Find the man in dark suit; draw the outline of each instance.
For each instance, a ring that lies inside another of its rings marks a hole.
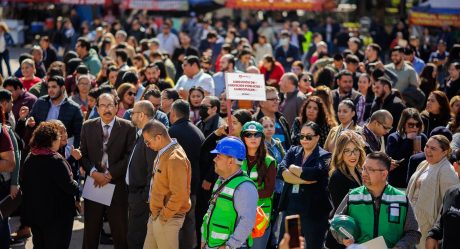
[[[111,203],[108,207],[102,204],[86,199],[84,204],[85,214],[84,228],[83,249],[94,249],[98,248],[100,233],[105,211],[110,225],[115,248],[123,249],[128,248],[127,242],[128,218],[128,193],[125,178],[128,160],[135,141],[135,128],[127,121],[116,117],[117,108],[118,104],[115,96],[110,94],[101,94],[97,100],[97,107],[100,118],[92,119],[83,124],[81,135],[81,148],[82,157],[81,162],[86,172],[87,176],[91,176],[94,180],[96,187],[103,186],[109,183],[115,184],[115,189]]]
[[[155,116],[155,109],[151,102],[144,100],[136,103],[133,108],[131,114],[131,121],[138,130],[136,137],[136,142],[129,158],[125,180],[128,187],[128,202],[129,206],[128,229],[127,240],[130,249],[142,249],[144,244],[145,238],[147,231],[147,224],[150,211],[148,203],[150,181],[152,178],[153,163],[157,153],[146,146],[142,137],[142,130],[146,124]]]
[[[192,169],[191,192],[190,196],[191,202],[191,208],[187,214],[183,225],[179,235],[179,246],[181,249],[196,248],[195,219],[196,194],[200,181],[200,168],[199,163],[200,159],[201,145],[204,141],[205,138],[202,132],[189,120],[190,108],[189,103],[181,99],[178,99],[172,105],[170,115],[170,120],[172,124],[169,130],[170,138],[176,138],[178,143],[182,146],[191,164]]]

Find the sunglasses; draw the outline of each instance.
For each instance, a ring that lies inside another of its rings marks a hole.
[[[306,139],[308,141],[312,141],[313,139],[316,135],[309,134],[305,135],[301,134],[300,136],[300,140],[302,140]]]
[[[420,123],[419,122],[415,123],[412,123],[408,122],[407,124],[408,128],[416,128],[420,127]]]
[[[252,137],[259,138],[260,138],[264,135],[261,133],[251,133],[247,132],[249,133],[245,133],[242,135],[246,138],[250,138]]]
[[[131,92],[126,93],[130,96],[133,96],[137,93]]]

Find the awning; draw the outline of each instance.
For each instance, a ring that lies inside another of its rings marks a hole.
[[[188,11],[189,7],[188,0],[126,0],[128,1],[123,1],[123,7],[130,9],[152,10],[159,11]]]
[[[228,0],[225,7],[231,8],[246,9],[269,10],[293,10],[316,11],[330,11],[336,8],[336,0]]]
[[[409,13],[409,22],[411,25],[430,26],[440,27],[445,26],[449,26],[460,27],[460,9],[440,8],[432,8],[428,6],[422,7],[413,7]]]

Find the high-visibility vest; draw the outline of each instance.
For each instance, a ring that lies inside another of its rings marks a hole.
[[[234,192],[239,185],[245,182],[249,182],[253,183],[251,179],[244,173],[231,179],[229,179],[216,198],[215,205],[212,201],[204,218],[201,228],[202,235],[207,246],[212,248],[224,245],[229,239],[234,232],[236,222],[238,215],[234,207]],[[214,197],[217,190],[222,183],[221,179],[218,179],[215,184],[213,191],[212,198]],[[250,233],[247,240],[248,246],[252,246],[253,240]]]
[[[407,213],[408,203],[406,195],[401,191],[389,185],[387,185],[382,195],[380,203],[379,213],[377,218],[374,217],[374,207],[373,200],[371,195],[365,186],[363,186],[350,190],[348,204],[348,215],[354,218],[357,222],[361,232],[359,238],[355,239],[358,244],[363,243],[379,236],[383,236],[386,243],[389,248],[393,248],[403,235],[404,233],[404,226]]]
[[[248,174],[250,179],[256,184],[258,190],[263,189],[265,188],[265,184],[263,182],[260,184],[257,183],[258,174],[256,165],[253,166],[250,172],[248,172],[248,169],[247,160],[244,160],[241,166],[241,168],[244,172]],[[258,203],[258,207],[262,207],[262,208],[267,216],[268,220],[270,220],[270,215],[272,210],[273,198],[273,193],[270,197],[266,198],[259,198]],[[274,158],[268,155],[265,158],[265,163],[267,167],[268,168],[272,163],[273,162],[276,169],[276,162]]]

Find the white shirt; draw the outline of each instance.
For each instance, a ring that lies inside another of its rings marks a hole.
[[[165,51],[172,57],[173,54],[175,49],[179,47],[180,47],[179,41],[176,35],[172,33],[170,33],[167,35],[163,34],[165,33],[159,33],[156,38],[160,41],[160,50],[164,50]]]
[[[174,88],[178,91],[182,86],[187,93],[193,86],[197,86],[202,87],[205,91],[209,92],[210,97],[211,96],[215,96],[215,86],[213,78],[208,74],[203,72],[201,69],[198,73],[191,78],[189,78],[185,75],[182,75],[177,82]]]

